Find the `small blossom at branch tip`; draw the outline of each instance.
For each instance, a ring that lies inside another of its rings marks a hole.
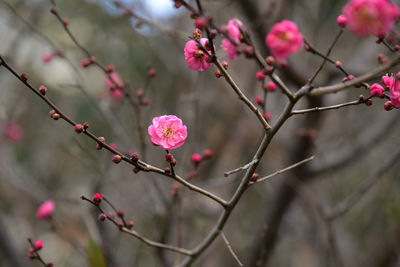
[[[334,64],[336,68],[340,68],[342,65],[341,61],[335,61],[335,64]]]
[[[361,102],[365,100],[365,99],[364,95],[360,94],[359,97],[359,101]]]
[[[229,58],[229,59],[234,60],[239,54],[237,48],[241,41],[240,40],[241,33],[240,29],[243,25],[241,21],[239,19],[235,18],[228,21],[228,25],[224,25],[223,29],[222,30],[229,36],[231,40],[230,40],[228,38],[224,38],[221,43],[222,46],[224,50],[227,54]],[[234,43],[230,42],[232,41],[234,41]]]
[[[52,118],[55,120],[59,120],[60,116],[60,114],[56,113],[52,115]]]
[[[118,217],[120,217],[120,218],[124,217],[125,214],[124,213],[122,210],[118,209],[117,212]]]
[[[33,245],[35,251],[41,250],[43,247],[43,241],[39,240],[36,240]]]
[[[369,89],[371,96],[378,97],[383,97],[383,93],[385,92],[385,89],[380,85],[376,83],[375,83],[369,87]]]
[[[265,60],[268,65],[270,66],[274,66],[276,63],[276,61],[274,57],[272,56],[268,56]]]
[[[138,161],[140,157],[138,153],[137,152],[133,152],[131,155],[131,157],[132,161],[137,162]]]
[[[262,69],[260,72],[259,70],[256,74],[256,79],[260,81],[263,81],[266,77],[267,76],[263,73]]]
[[[398,7],[387,0],[350,0],[343,9],[343,14],[347,19],[347,28],[357,35],[363,37],[371,35],[380,36],[380,39],[393,28],[395,21],[399,15],[399,11]]]
[[[87,59],[82,59],[80,63],[80,64],[83,68],[87,68],[88,67],[92,64],[91,60]]]
[[[347,19],[344,15],[340,15],[336,18],[338,19],[336,20],[339,27],[344,28],[347,26]]]
[[[161,146],[163,149],[168,150],[177,148],[183,145],[187,137],[187,129],[186,127],[179,118],[173,115],[162,115],[164,116],[154,117],[152,123],[148,128],[148,133],[150,137],[153,144]]]
[[[37,210],[36,215],[36,217],[39,219],[47,219],[52,217],[55,208],[55,204],[54,201],[50,200],[46,200],[42,205],[41,204]]]
[[[67,26],[69,23],[69,19],[67,18],[66,18],[62,19],[62,21],[63,25]]]
[[[259,174],[257,173],[253,173],[252,178],[251,176],[251,181],[254,182],[256,182],[258,180],[259,176]]]
[[[220,70],[216,70],[214,74],[216,78],[219,78],[223,76]]]
[[[156,76],[157,74],[157,70],[154,68],[150,68],[147,73],[148,77],[152,78]]]
[[[265,119],[265,120],[269,121],[271,119],[271,115],[270,112],[265,112],[263,115],[263,116]]]
[[[122,159],[120,155],[114,155],[112,158],[112,162],[114,162],[116,164],[120,163]]]
[[[272,92],[276,91],[277,89],[277,87],[275,83],[271,81],[270,80],[267,84],[266,89],[267,91]]]
[[[213,151],[210,149],[204,149],[202,153],[202,157],[204,160],[208,160],[212,158],[213,154]]]
[[[84,130],[84,128],[82,124],[76,124],[74,127],[75,132],[79,134],[83,132]]]
[[[46,95],[47,89],[45,86],[41,85],[38,90],[39,90],[39,91],[43,96]]]
[[[397,76],[399,75],[399,73],[394,77],[393,76],[392,81],[389,89],[390,95],[390,99],[393,106],[398,109],[400,108],[400,82]]]
[[[99,213],[98,220],[102,222],[103,220],[104,222],[107,217],[106,214],[102,213],[100,215]]]
[[[20,142],[23,139],[24,133],[22,129],[19,125],[15,123],[10,121],[6,121],[3,126],[3,134],[7,141],[11,143],[12,144],[16,144]]]
[[[204,28],[208,28],[209,24],[209,22],[207,18],[203,16],[196,18],[195,21],[195,27],[201,30],[206,29]]]
[[[287,20],[283,20],[283,21],[274,25],[266,37],[265,42],[271,53],[274,56],[279,60],[283,60],[287,58],[291,54],[295,53],[301,49],[303,42],[303,35],[299,31],[297,26],[294,22]]]
[[[388,62],[389,61],[388,57],[380,53],[380,54],[377,55],[377,57],[379,64],[384,64]]]
[[[88,122],[84,122],[83,125],[83,127],[85,130],[89,128],[89,123]]]
[[[195,28],[193,31],[192,35],[195,40],[200,40],[202,36],[202,32],[199,28]]]
[[[389,100],[384,103],[384,108],[386,111],[390,111],[390,110],[394,109],[394,107],[391,101]]]
[[[53,54],[49,52],[47,52],[42,55],[42,60],[44,63],[48,63],[52,61],[53,57]]]
[[[264,104],[262,99],[260,98],[262,97],[257,96],[254,98],[254,102],[260,106],[264,106],[262,105]]]
[[[103,198],[102,194],[100,193],[95,193],[92,199],[94,203],[98,205],[99,204],[100,204]]]
[[[225,70],[228,70],[229,65],[227,61],[222,61],[221,64]]]
[[[192,163],[195,163],[193,164],[197,165],[202,161],[202,157],[199,153],[195,153],[191,155],[191,159]]]
[[[128,226],[126,226],[130,229],[132,229],[134,226],[134,222],[133,221],[129,221]]]
[[[27,73],[21,73],[20,76],[21,80],[25,82],[28,80],[29,76]]]
[[[187,64],[187,65],[191,70],[198,71],[202,71],[206,70],[212,66],[211,59],[210,59],[203,50],[198,47],[198,43],[197,42],[193,40],[189,40],[186,44],[184,50],[185,60]],[[201,38],[199,41],[202,46],[210,53],[212,52],[207,48],[208,39],[206,38]]]

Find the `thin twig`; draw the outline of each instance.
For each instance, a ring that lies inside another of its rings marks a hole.
[[[246,164],[245,165],[229,171],[224,172],[224,176],[227,177],[232,174],[236,173],[240,171],[248,169],[250,166],[258,162],[257,161],[256,159],[255,159],[250,162]]]
[[[220,234],[226,245],[231,254],[236,261],[240,267],[244,267],[245,265],[241,262],[236,254],[233,249],[230,243],[223,232],[222,233],[222,230]]]
[[[120,228],[117,221],[113,218],[107,215],[103,209],[97,204],[88,198],[84,196],[81,196],[81,199],[90,203],[96,207],[99,211],[100,212],[106,215],[106,218],[110,221],[116,226],[123,232],[135,237],[151,247],[161,248],[165,249],[189,256],[192,253],[188,250],[183,248],[172,246],[173,245],[164,244],[151,240],[143,236],[136,231],[131,229],[129,229],[126,227],[122,227]]]
[[[289,166],[283,169],[277,171],[271,174],[266,176],[259,179],[255,182],[251,182],[250,184],[253,184],[265,181],[275,176],[283,173],[297,167],[310,161],[314,159],[315,157],[316,156],[312,156],[310,157],[305,159]]]
[[[364,103],[366,103],[364,102],[372,97],[373,96],[371,96],[364,100],[356,100],[340,104],[323,107],[316,107],[307,109],[297,110],[293,110],[291,113],[291,115],[305,114],[308,113],[320,111],[325,111],[330,110],[339,109],[343,107],[354,105],[358,105]]]

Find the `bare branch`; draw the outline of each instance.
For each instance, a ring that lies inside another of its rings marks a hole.
[[[221,236],[225,243],[228,249],[233,257],[236,261],[240,267],[244,267],[244,264],[240,261],[238,257],[234,251],[230,243],[223,232],[221,230]]]

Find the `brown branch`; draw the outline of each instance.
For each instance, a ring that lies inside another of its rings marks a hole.
[[[340,109],[340,108],[354,105],[358,105],[364,103],[366,103],[364,102],[372,97],[368,97],[367,99],[363,100],[357,100],[344,103],[340,104],[323,107],[315,107],[307,109],[299,110],[293,110],[291,114],[292,115],[304,114],[313,112],[322,111],[332,110],[336,109]]]
[[[223,240],[231,254],[236,261],[240,267],[244,267],[244,264],[240,261],[238,257],[234,251],[229,241],[226,237],[224,233],[223,234],[222,230],[220,234]]]

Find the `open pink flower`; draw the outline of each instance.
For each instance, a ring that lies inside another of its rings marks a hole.
[[[152,121],[153,124],[148,127],[148,132],[150,136],[152,143],[160,146],[166,150],[173,149],[177,148],[183,145],[187,137],[187,131],[186,127],[179,118],[173,115],[163,115],[165,116],[154,117]]]
[[[47,219],[51,217],[54,211],[55,205],[54,201],[50,200],[47,200],[38,208],[36,214],[37,218],[42,219]]]
[[[22,140],[23,136],[23,131],[21,127],[17,124],[13,122],[9,121],[8,121],[4,123],[3,133],[5,137],[10,143],[15,144]]]
[[[242,22],[238,19],[234,18],[236,19],[229,20],[228,24],[226,27],[227,32],[230,38],[238,44],[240,43],[240,34],[241,36],[240,28],[238,28],[242,26]],[[229,39],[226,38],[222,40],[222,46],[224,50],[227,54],[230,59],[233,60],[238,56],[237,49],[237,45],[233,44]]]
[[[392,82],[392,78],[386,74],[387,75],[382,76],[382,83],[388,88],[390,88],[390,86]]]
[[[392,77],[392,82],[389,89],[390,93],[390,99],[392,103],[395,108],[400,108],[400,82],[396,77]]]
[[[265,41],[272,55],[279,59],[283,60],[287,58],[291,54],[296,52],[302,47],[303,39],[303,35],[299,31],[297,26],[293,21],[284,20],[283,21],[274,25],[266,37]]]
[[[186,44],[184,49],[185,59],[188,66],[191,70],[198,71],[202,71],[206,70],[211,67],[212,62],[211,64],[209,57],[202,50],[198,48],[197,43],[197,42],[193,40],[189,40]],[[201,38],[200,41],[201,45],[206,48],[206,44],[208,43],[208,39],[206,38]]]
[[[376,83],[372,84],[374,85],[371,85],[369,89],[370,91],[371,96],[378,97],[382,97],[385,90],[382,86]]]
[[[344,15],[347,19],[347,27],[356,34],[360,36],[376,35],[376,36],[385,34],[391,30],[397,17],[399,16],[399,11],[398,7],[386,0],[352,0],[344,7],[343,12]]]

